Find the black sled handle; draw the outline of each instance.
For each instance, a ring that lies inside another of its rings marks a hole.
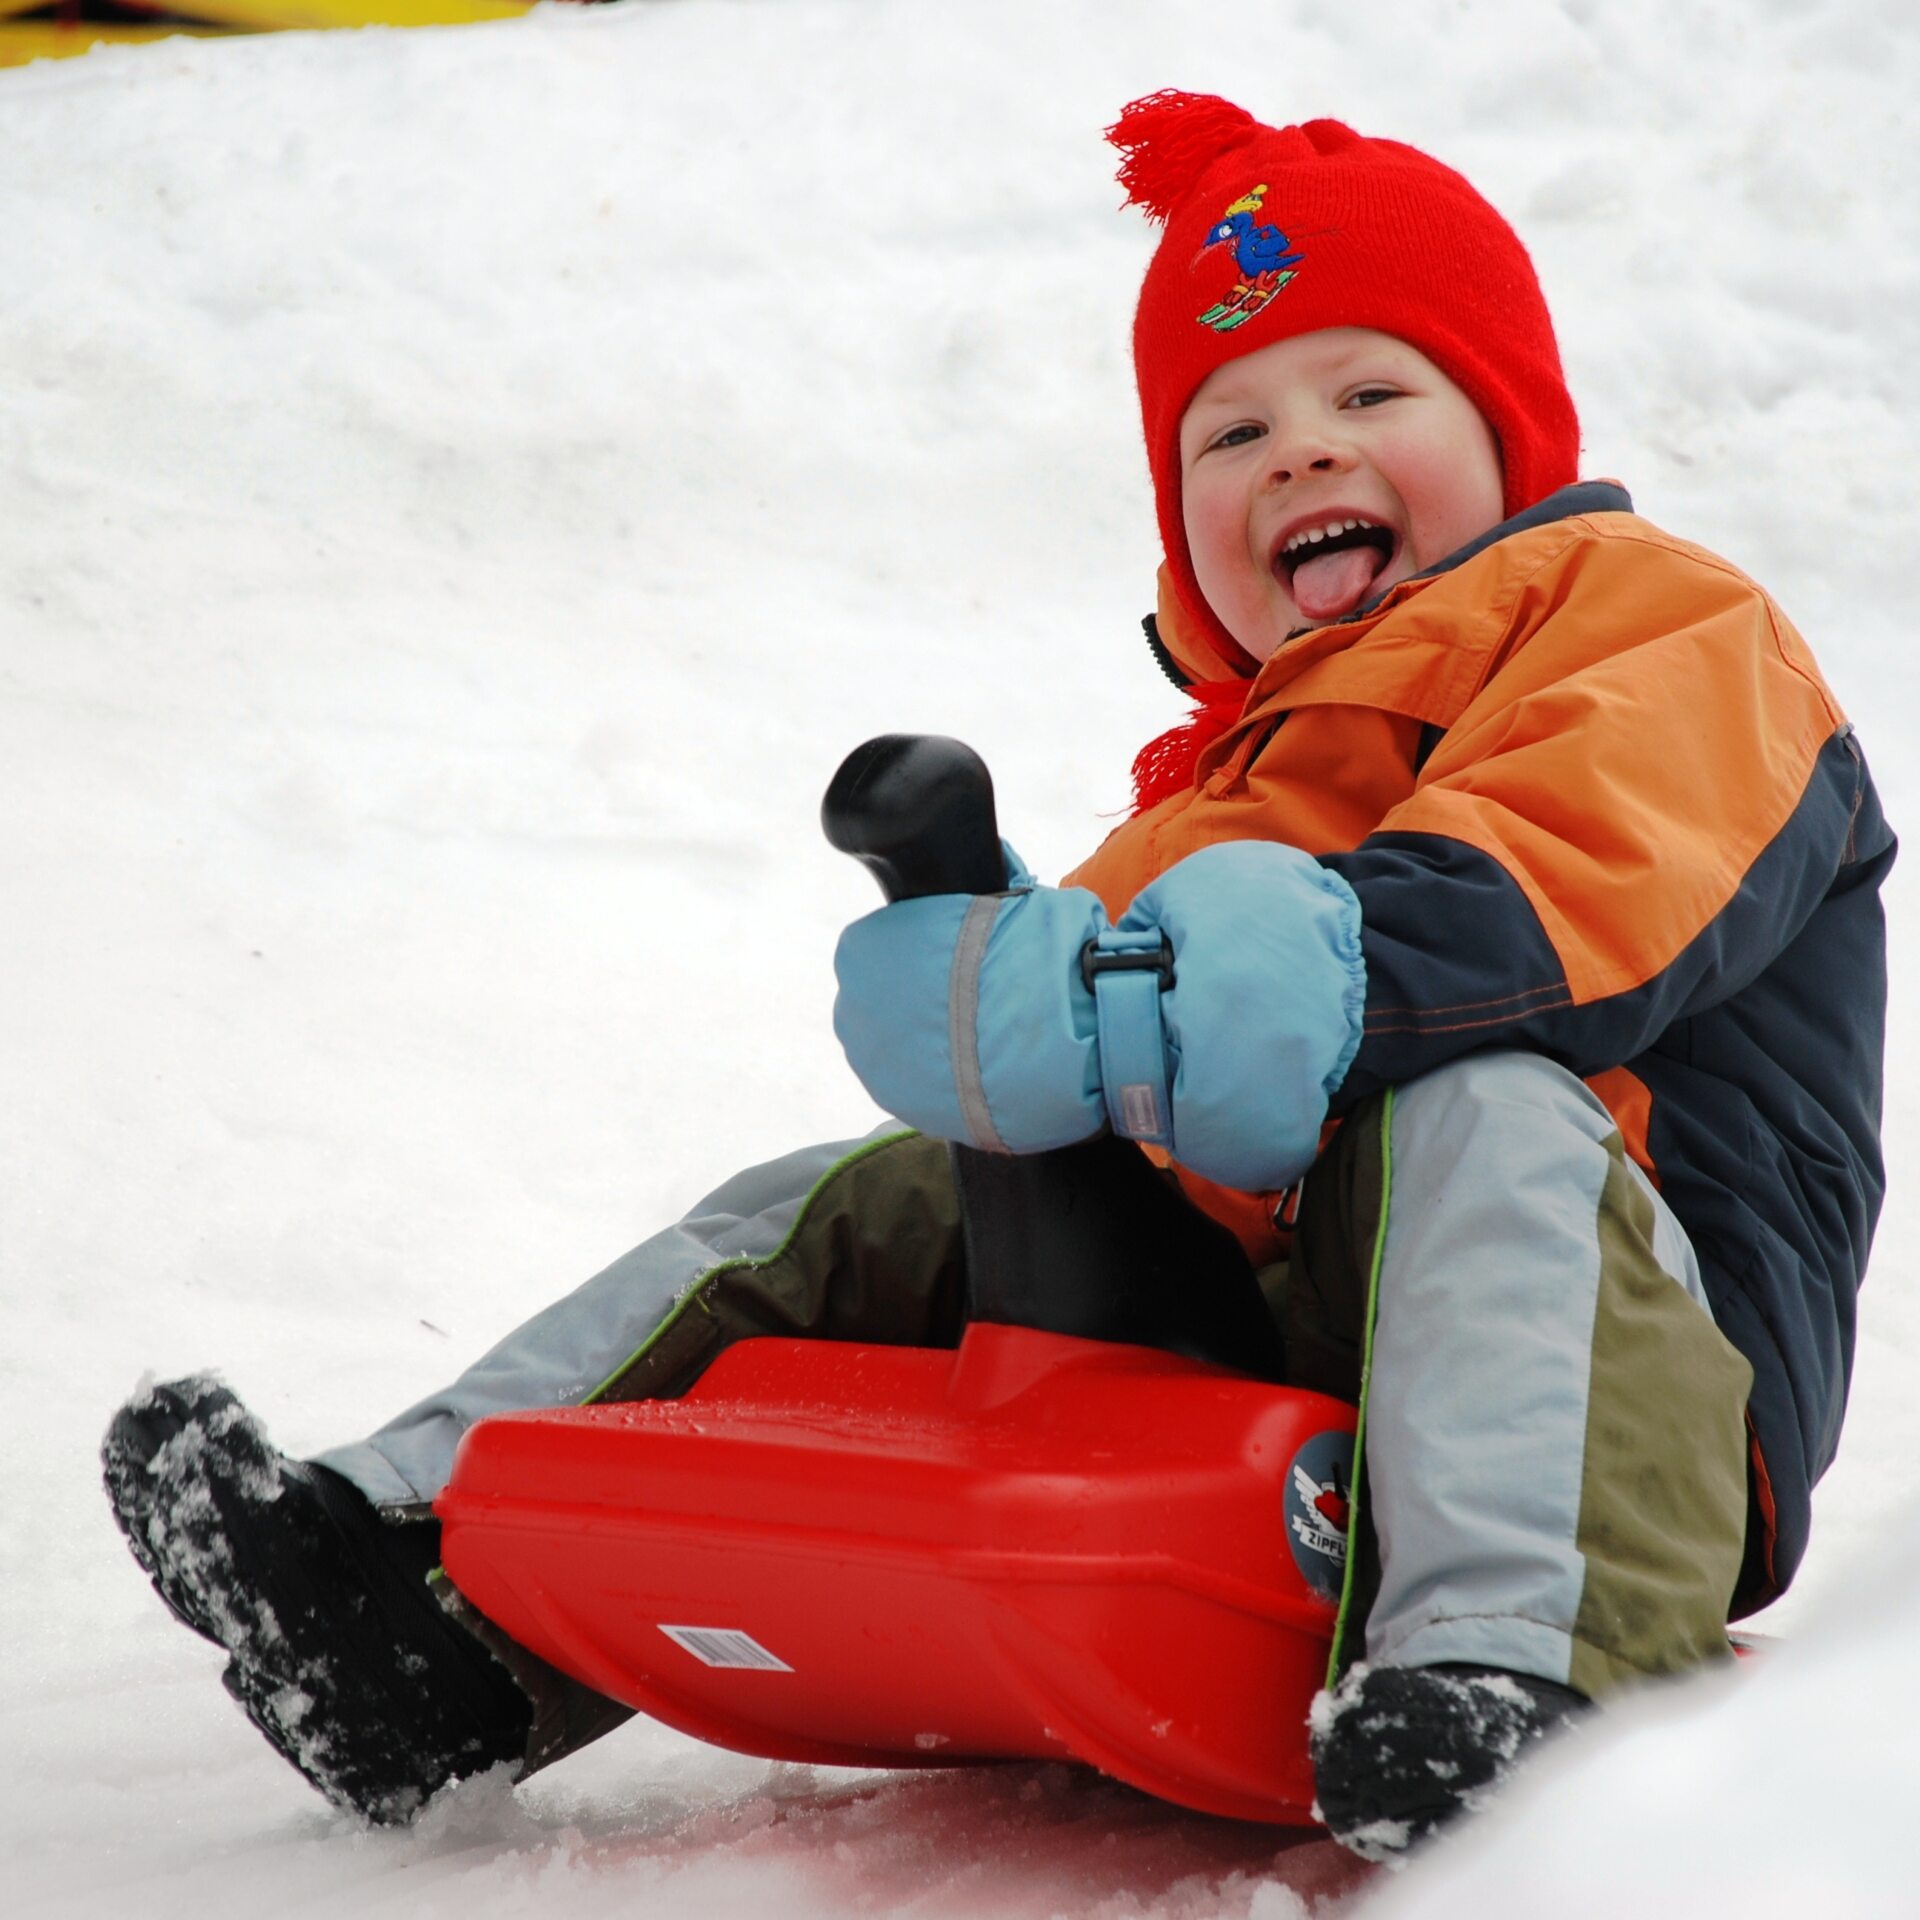
[[[1278,1380],[1284,1371],[1284,1349],[1235,1236],[1189,1206],[1132,1144],[1105,1133],[1076,1145],[1018,1157],[954,1142],[950,1148],[966,1253],[968,1319],[1169,1349]],[[936,893],[1000,893],[1007,886],[990,774],[977,753],[950,737],[894,734],[868,740],[845,759],[822,800],[822,822],[829,843],[869,867],[890,902]]]
[[[829,843],[859,860],[875,875],[888,902],[946,893],[992,894],[1006,888],[1006,872],[998,834],[991,776],[980,757],[960,741],[941,736],[888,734],[867,741],[848,756],[830,783],[822,804],[822,824]]]

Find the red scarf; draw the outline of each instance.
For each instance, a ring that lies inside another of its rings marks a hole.
[[[1241,716],[1250,682],[1237,677],[1223,680],[1194,682],[1184,691],[1196,703],[1186,719],[1147,743],[1136,756],[1132,771],[1134,792],[1133,818],[1148,811],[1170,796],[1192,787],[1199,757],[1205,749]]]

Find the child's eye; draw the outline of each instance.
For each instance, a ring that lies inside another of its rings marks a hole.
[[[1357,390],[1348,396],[1347,405],[1355,407],[1372,407],[1398,396],[1399,390],[1385,386],[1368,386]]]
[[[1242,422],[1228,428],[1208,442],[1207,450],[1223,449],[1240,446],[1264,436],[1266,429],[1256,424]]]

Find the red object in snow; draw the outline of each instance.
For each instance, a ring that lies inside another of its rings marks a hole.
[[[681,1730],[737,1750],[802,1762],[891,1767],[1019,1757],[1076,1758],[1162,1798],[1214,1814],[1308,1824],[1313,1791],[1304,1719],[1325,1671],[1345,1544],[1314,1502],[1350,1486],[1353,1408],[1157,1350],[976,1322],[953,1351],[756,1337],[727,1349],[683,1398],[491,1417],[468,1433],[439,1504],[445,1568],[462,1593],[517,1640],[580,1680]]]

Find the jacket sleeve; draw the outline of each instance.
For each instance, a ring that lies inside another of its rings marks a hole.
[[[1594,543],[1530,586],[1513,618],[1525,644],[1513,643],[1428,761],[1414,793],[1353,851],[1323,857],[1360,898],[1368,985],[1364,1037],[1334,1110],[1485,1045],[1528,1046],[1588,1077],[1636,1057],[1677,1020],[1726,999],[1760,974],[1808,919],[1844,864],[1867,776],[1853,739],[1799,639],[1766,597],[1734,569],[1675,543],[1629,537]]]

